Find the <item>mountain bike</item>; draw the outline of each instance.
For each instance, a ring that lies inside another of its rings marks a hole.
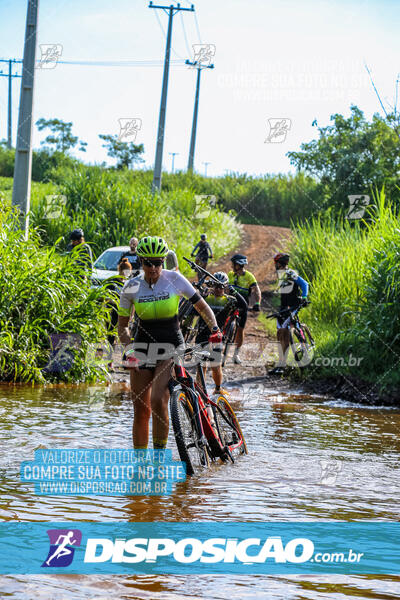
[[[315,342],[308,326],[304,323],[300,322],[298,314],[300,309],[310,304],[310,301],[305,301],[299,307],[286,308],[278,312],[267,316],[266,318],[275,318],[284,316],[288,316],[281,326],[289,329],[289,346],[291,349],[296,363],[300,366],[306,366],[311,362],[313,355],[313,351],[315,347]]]
[[[247,446],[237,418],[225,395],[220,394],[215,401],[210,398],[207,392],[203,371],[201,365],[201,360],[210,356],[209,352],[202,351],[200,346],[184,350],[185,357],[191,355],[196,361],[196,373],[201,383],[197,383],[182,364],[175,364],[175,373],[169,384],[170,394],[170,410],[172,424],[179,455],[182,461],[186,463],[186,469],[187,475],[192,475],[199,470],[208,467],[211,461],[221,459],[225,462],[229,460],[235,462],[234,454],[247,454]]]
[[[182,333],[186,343],[191,343],[195,338],[197,333],[200,317],[190,301],[182,297],[179,304],[179,309],[178,316]],[[209,278],[213,281],[219,283],[210,273],[192,261],[185,257],[183,257],[185,261],[189,263],[192,269],[200,276],[199,281],[192,284],[199,292],[203,298],[207,293],[206,279]]]

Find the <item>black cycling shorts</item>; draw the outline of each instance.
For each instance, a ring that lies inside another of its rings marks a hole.
[[[238,326],[244,329],[247,321],[247,316],[248,312],[247,309],[239,309],[239,313]]]
[[[176,356],[175,350],[179,347],[184,347],[184,339],[179,324],[178,317],[173,317],[175,318],[162,321],[152,322],[148,322],[138,319],[138,327],[133,342],[133,346],[137,351],[137,357],[140,362],[139,369],[149,369],[154,370],[157,365],[163,361]]]

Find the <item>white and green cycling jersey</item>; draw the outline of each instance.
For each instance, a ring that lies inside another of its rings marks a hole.
[[[197,301],[199,296],[195,289],[185,277],[178,272],[163,270],[159,278],[155,284],[151,285],[145,280],[143,273],[127,281],[121,293],[118,314],[121,316],[130,316],[133,304],[137,316],[143,321],[150,322],[174,319],[178,314],[179,299],[182,296],[193,301]]]

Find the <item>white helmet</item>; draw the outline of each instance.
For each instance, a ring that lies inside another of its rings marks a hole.
[[[221,271],[214,274],[214,278],[219,280],[218,281],[223,285],[225,285],[227,284],[229,280],[227,274],[224,272]]]

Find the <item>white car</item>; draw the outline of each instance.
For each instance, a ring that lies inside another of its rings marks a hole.
[[[91,278],[93,286],[99,286],[106,280],[115,276],[118,275],[118,265],[123,254],[130,251],[130,246],[118,246],[109,248],[103,252],[95,262],[93,266],[92,276]],[[178,263],[175,251],[169,250],[166,261],[165,267],[169,270],[178,270]],[[135,268],[133,273],[134,277],[139,271]],[[133,257],[128,255],[127,257],[131,262]]]
[[[104,251],[94,263],[92,275],[92,284],[96,286],[101,285],[106,280],[117,275],[118,275],[118,265],[123,254],[130,251],[130,246],[118,246],[116,247],[111,247]],[[132,258],[127,255],[128,260]],[[137,273],[136,269],[133,273]]]

